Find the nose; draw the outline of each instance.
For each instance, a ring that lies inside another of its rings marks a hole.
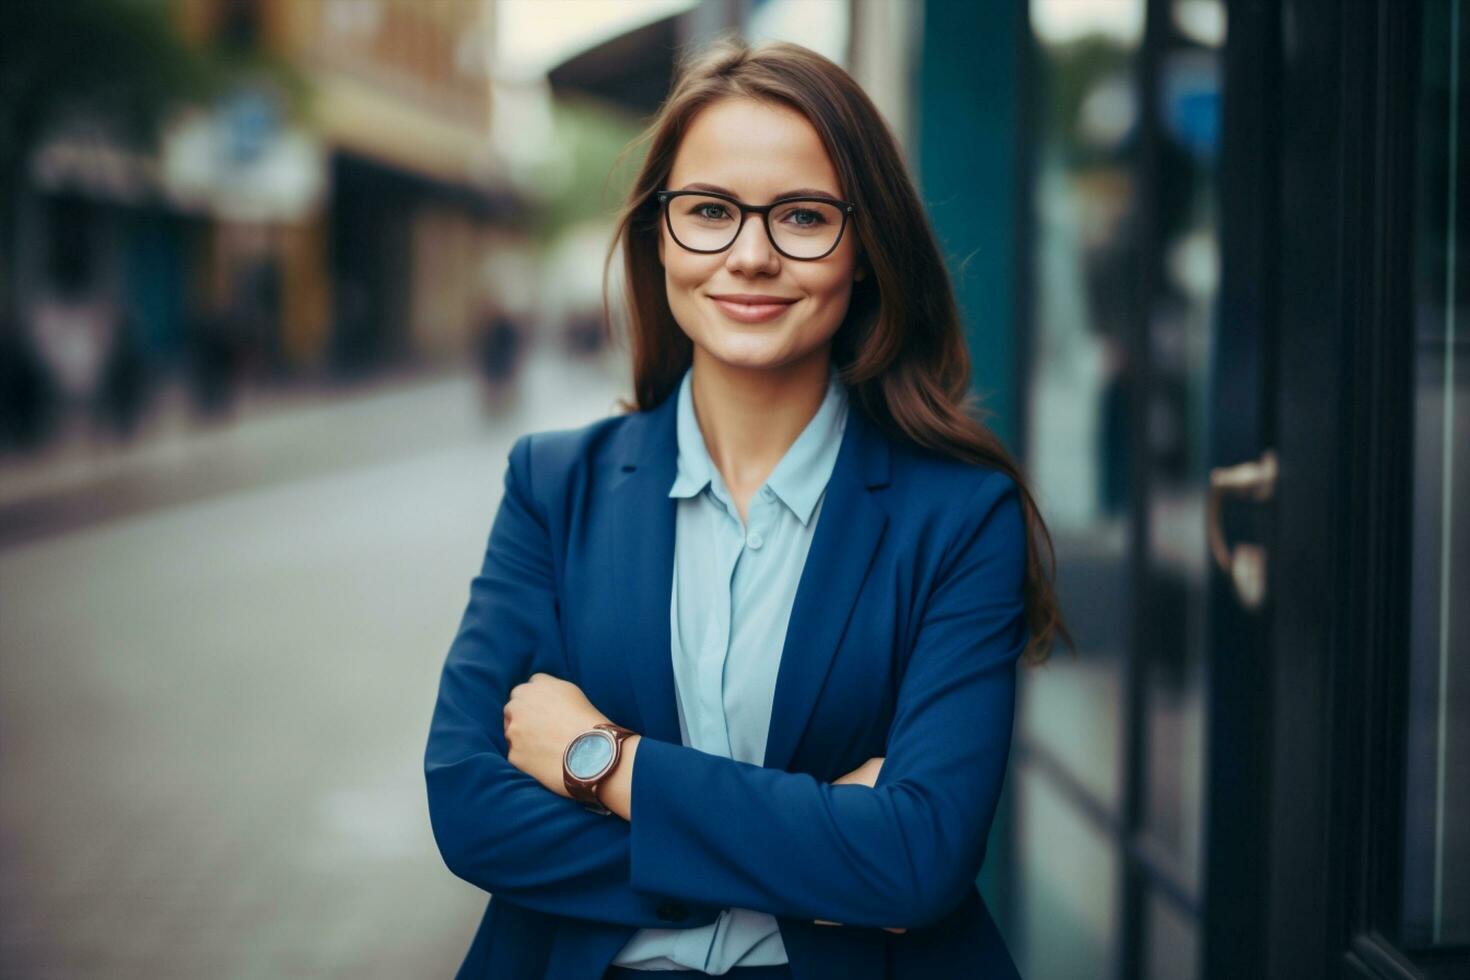
[[[727,270],[749,274],[774,272],[779,269],[779,253],[775,251],[768,236],[761,215],[749,213],[736,238],[726,253]]]

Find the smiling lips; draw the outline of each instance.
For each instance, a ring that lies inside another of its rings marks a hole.
[[[762,296],[746,294],[726,294],[719,296],[711,296],[712,301],[729,317],[740,322],[749,323],[765,322],[780,316],[797,300],[770,296]]]

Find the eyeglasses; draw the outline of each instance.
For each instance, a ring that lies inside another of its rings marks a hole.
[[[779,253],[791,259],[806,261],[824,258],[838,246],[855,204],[823,197],[799,197],[785,198],[763,206],[745,204],[730,196],[713,191],[658,191],[657,199],[663,210],[666,224],[675,242],[688,251],[704,254],[720,253],[732,245],[741,231],[747,214],[753,212],[761,215],[769,240]],[[731,210],[739,212],[738,220]]]

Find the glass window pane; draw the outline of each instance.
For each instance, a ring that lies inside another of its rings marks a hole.
[[[1023,770],[1017,775],[1016,806],[1016,838],[1019,863],[1025,874],[1019,896],[1020,937],[1012,951],[1021,975],[1034,980],[1068,980],[1109,976],[1114,962],[1119,923],[1117,907],[1119,858],[1109,839],[1084,814],[1073,808],[1041,770]]]
[[[1058,656],[1044,670],[1023,672],[1020,725],[1023,738],[1050,754],[1109,811],[1121,806],[1122,671],[1133,602],[1130,588],[1129,429],[1132,370],[1127,351],[1135,262],[1137,108],[1133,80],[1142,39],[1143,0],[1091,2],[1036,0],[1029,7],[1036,63],[1034,106],[1037,170],[1033,195],[1032,324],[1026,465],[1056,548],[1059,597],[1078,645],[1078,658]]]
[[[1425,2],[1418,149],[1418,200],[1415,235],[1415,419],[1410,591],[1409,688],[1405,805],[1402,945],[1422,947],[1470,943],[1470,603],[1470,473],[1470,335],[1466,314],[1466,199],[1467,107],[1463,58],[1466,11],[1462,0]]]
[[[1205,528],[1205,495],[1209,480],[1207,401],[1220,272],[1218,165],[1225,10],[1220,0],[1174,2],[1159,31],[1159,70],[1153,98],[1158,116],[1159,163],[1154,191],[1153,231],[1160,265],[1152,281],[1147,327],[1151,373],[1146,409],[1146,457],[1149,473],[1146,560],[1149,617],[1140,627],[1139,648],[1144,660],[1144,826],[1152,842],[1168,857],[1175,881],[1189,892],[1198,888],[1202,831],[1205,717],[1203,671],[1205,660],[1209,558]]]
[[[1191,916],[1183,912],[1156,889],[1148,894],[1146,914],[1146,976],[1151,980],[1194,980],[1199,974],[1198,925]]]

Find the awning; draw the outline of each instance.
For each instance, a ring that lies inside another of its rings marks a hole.
[[[680,38],[687,35],[682,29],[681,20],[690,16],[687,11],[658,19],[611,38],[579,53],[548,71],[547,78],[557,94],[585,94],[610,102],[640,117],[653,114],[668,94],[673,80],[676,50]]]

